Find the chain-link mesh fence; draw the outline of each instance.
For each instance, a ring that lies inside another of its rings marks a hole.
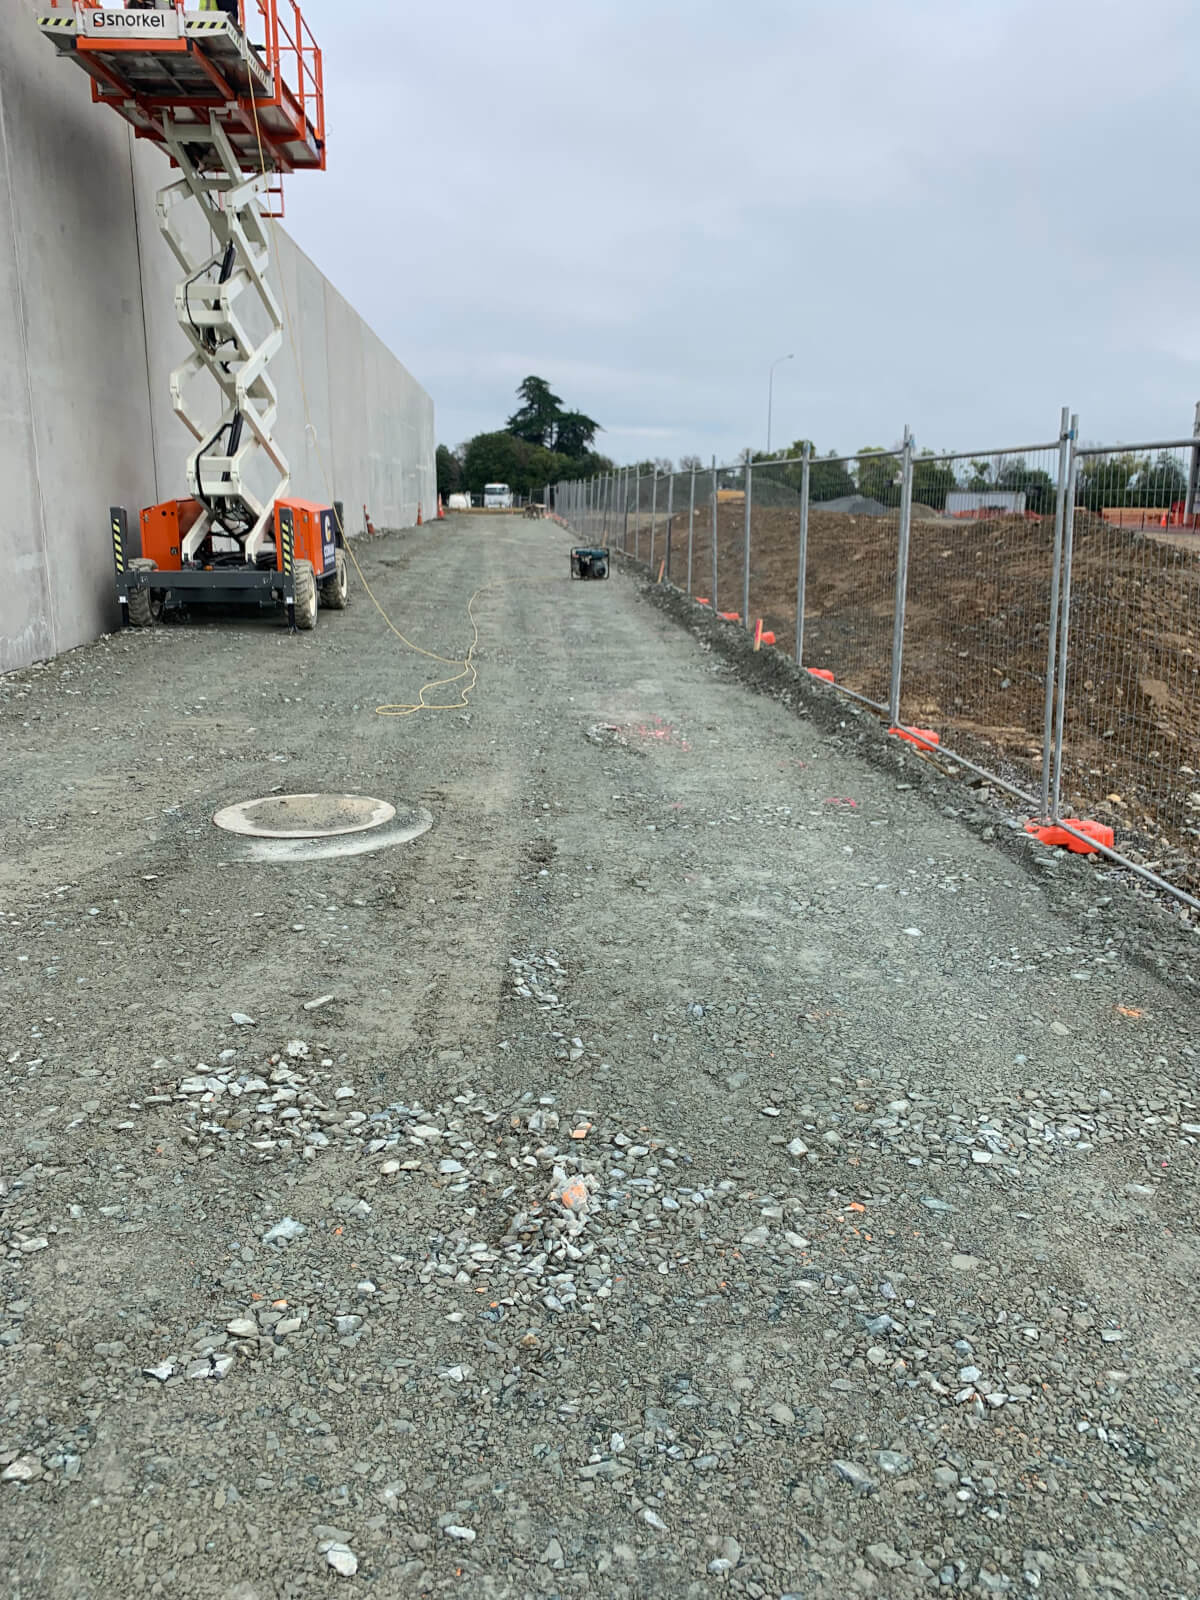
[[[1047,677],[1051,661],[1057,509],[1062,458],[1060,446],[1054,445],[965,456],[918,455],[913,462],[913,504],[909,547],[900,710],[903,723],[937,731],[942,742],[1032,799],[1040,797],[1045,753]]]
[[[742,600],[750,629],[762,621],[765,639],[790,653],[794,651],[798,556],[802,518],[802,462],[783,460],[752,465],[749,496],[750,556],[748,586],[743,580]]]
[[[806,587],[804,665],[833,673],[835,683],[885,710],[889,699],[903,483],[903,453],[879,450],[855,458],[823,459],[813,465],[808,524],[808,566]],[[856,492],[837,495],[830,492],[852,476]]]
[[[1065,666],[1061,673],[1061,796],[1067,806],[1112,825],[1123,850],[1169,881],[1200,896],[1200,537],[1195,514],[1194,447],[1150,445],[1078,453],[1070,547],[1065,563]]]
[[[776,645],[905,728],[935,731],[942,749],[1026,800],[1032,818],[1054,822],[1085,814],[1117,835],[1103,850],[1184,899],[1200,895],[1200,533],[1196,513],[1200,439],[1115,449],[1079,448],[1065,412],[1058,442],[1015,449],[937,455],[914,447],[746,463],[669,473],[630,471],[561,490],[573,530],[623,549],[633,559],[751,630],[760,618]]]

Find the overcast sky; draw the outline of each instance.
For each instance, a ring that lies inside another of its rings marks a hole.
[[[822,450],[894,443],[909,422],[920,445],[971,450],[1053,438],[1061,405],[1073,405],[1088,441],[1189,434],[1200,382],[1200,209],[1194,202],[1200,107],[1200,5],[1184,0],[712,0],[436,1],[306,0],[305,12],[326,53],[330,171],[289,180],[288,227],[435,398],[439,441],[452,444],[504,423],[520,378],[534,372],[605,427],[598,445],[622,463],[644,456],[719,455],[765,445],[768,367],[777,356],[774,443],[810,435]]]

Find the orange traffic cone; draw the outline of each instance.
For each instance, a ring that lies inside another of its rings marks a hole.
[[[363,508],[364,522],[368,536],[374,536],[376,531],[370,517],[366,504],[364,503]]]
[[[443,501],[443,497],[439,492],[438,497],[438,501],[437,520],[445,520],[445,514]]]
[[[418,526],[423,526],[422,502],[418,502],[416,525]]]

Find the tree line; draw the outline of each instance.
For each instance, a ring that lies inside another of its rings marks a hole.
[[[457,492],[482,493],[486,483],[505,482],[518,496],[538,496],[548,486],[564,480],[591,477],[616,470],[612,461],[595,450],[594,443],[602,425],[579,410],[567,409],[545,379],[530,375],[517,388],[518,408],[507,420],[503,429],[482,433],[454,449],[440,444],[437,448],[437,491],[445,497]]]
[[[990,491],[1024,494],[1024,509],[1035,514],[1053,515],[1057,502],[1056,478],[1045,468],[1030,464],[1024,455],[951,461],[926,448],[913,458],[913,502],[938,512],[944,511],[950,493],[963,490],[985,495]],[[863,446],[849,459],[832,450],[822,455],[810,441],[798,439],[782,453],[789,465],[772,467],[767,482],[798,494],[803,482],[800,458],[807,444],[810,450],[810,500],[814,505],[860,495],[895,508],[900,498],[901,456],[899,447]],[[1165,508],[1186,498],[1188,473],[1178,459],[1166,451],[1152,457],[1127,452],[1100,458],[1082,458],[1077,481],[1076,504],[1098,512],[1105,507]],[[683,456],[677,468],[670,459],[646,460],[626,469],[646,476],[707,471],[711,468],[697,456]],[[779,460],[779,455],[745,451],[741,455],[757,465]],[[723,468],[725,478],[741,469]]]
[[[438,493],[481,492],[487,482],[505,482],[520,496],[538,496],[549,485],[568,480],[585,480],[617,471],[614,462],[594,449],[602,425],[580,411],[567,409],[543,378],[529,375],[517,388],[518,407],[500,430],[480,434],[455,450],[437,446]],[[1028,512],[1053,514],[1057,485],[1051,473],[1019,456],[952,462],[925,448],[913,458],[913,501],[940,513],[952,491],[1023,493]],[[1077,504],[1098,511],[1107,506],[1166,507],[1187,497],[1187,471],[1168,451],[1153,458],[1128,452],[1100,458],[1083,457],[1078,475]],[[797,439],[782,455],[794,459],[810,449],[810,496],[814,505],[859,495],[893,506],[900,504],[900,449],[865,445],[847,459],[832,449],[823,456],[809,440]],[[669,458],[648,458],[623,469],[647,477],[709,470],[699,456],[685,454],[677,465]],[[803,470],[797,458],[771,470],[770,483],[799,493]],[[763,464],[779,457],[744,450],[741,459]]]

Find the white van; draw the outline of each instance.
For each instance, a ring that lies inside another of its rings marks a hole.
[[[483,493],[483,504],[485,509],[511,509],[513,505],[513,495],[509,486],[504,483],[491,483],[485,485]]]

